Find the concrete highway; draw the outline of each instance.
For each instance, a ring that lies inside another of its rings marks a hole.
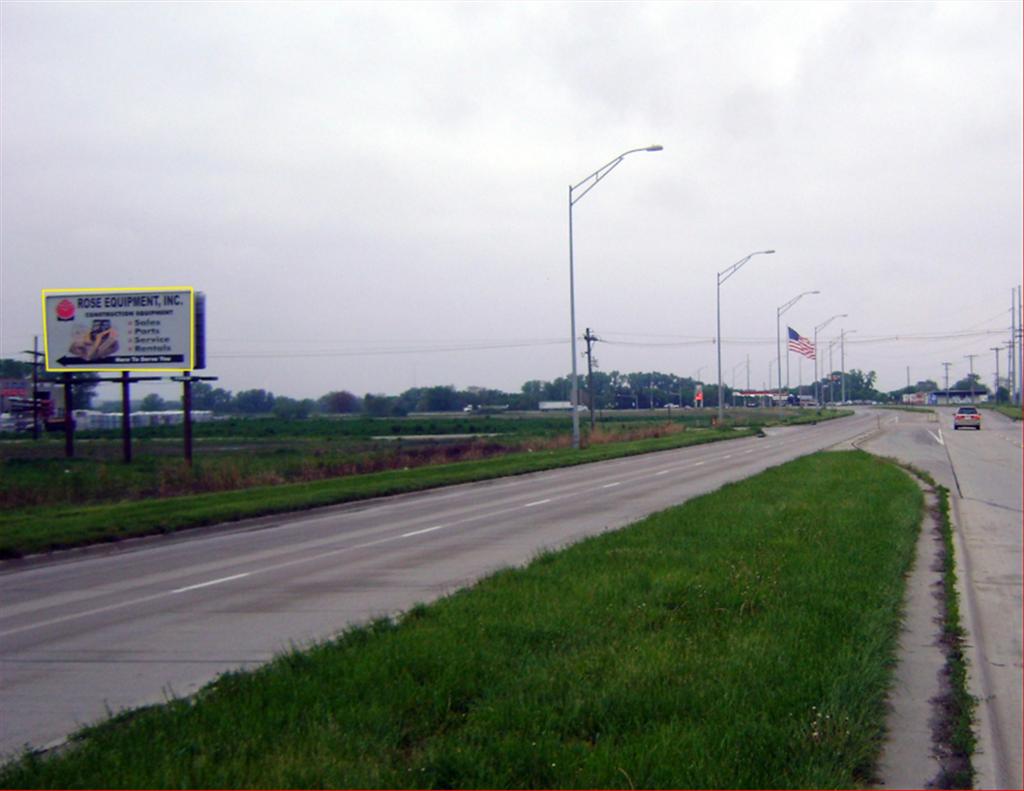
[[[973,763],[978,774],[975,788],[1024,788],[1022,773],[1022,631],[1022,424],[990,412],[983,412],[983,430],[953,430],[953,408],[941,408],[931,414],[900,412],[883,416],[884,432],[862,445],[867,450],[907,462],[927,471],[951,492],[952,513],[957,539],[957,569],[963,591],[962,609],[967,631],[972,693],[979,699],[977,733],[980,746]]]
[[[787,461],[868,433],[881,422],[873,413],[814,425],[772,429],[767,437],[742,439],[242,523],[0,566],[0,756],[9,757],[29,744],[37,749],[61,742],[71,731],[123,709],[191,694],[226,670],[253,667],[294,646],[329,637],[349,625],[396,612],[456,590],[501,567],[526,563],[538,553],[608,530]]]

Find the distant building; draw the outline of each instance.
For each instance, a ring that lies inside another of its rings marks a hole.
[[[930,405],[959,404],[967,404],[985,401],[989,399],[989,395],[986,391],[978,390],[972,391],[968,389],[951,389],[947,390],[939,390],[927,393],[916,394],[916,395],[927,396],[927,401],[914,402],[917,403],[926,403]]]
[[[929,396],[935,393],[919,392],[915,392],[913,393],[906,393],[902,395],[902,403],[908,405],[924,405],[929,402]]]
[[[571,401],[540,401],[538,407],[539,411],[563,411],[572,412],[572,406]],[[585,405],[581,404],[577,407],[578,411],[584,411],[588,409]]]
[[[101,430],[119,430],[122,426],[123,412],[102,412],[94,410],[73,410],[74,427],[76,431]],[[165,411],[137,412],[131,412],[131,427],[142,427],[166,425],[181,425],[184,421],[184,413],[180,410],[163,410]],[[213,412],[206,410],[191,410],[192,423],[207,422],[213,419]]]
[[[0,430],[9,431],[31,430],[33,417],[33,387],[31,379],[0,378]],[[63,389],[60,385],[49,382],[39,382],[36,391],[38,402],[37,408],[40,424],[48,418],[63,416]]]

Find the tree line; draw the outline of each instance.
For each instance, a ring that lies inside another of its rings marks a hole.
[[[411,388],[397,395],[370,393],[359,396],[347,390],[333,390],[317,398],[296,399],[263,389],[248,389],[235,392],[196,381],[192,386],[193,409],[228,415],[272,415],[283,418],[298,418],[321,414],[360,414],[373,417],[400,416],[418,412],[456,412],[469,407],[475,409],[499,408],[514,411],[536,410],[543,401],[568,402],[571,398],[571,374],[550,380],[531,380],[524,383],[517,393],[485,388],[458,389],[451,385]],[[702,389],[705,407],[717,406],[717,385],[657,371],[631,373],[595,371],[591,377],[580,376],[579,403],[598,410],[695,406],[698,387]],[[854,369],[845,373],[845,399],[853,401],[877,401],[898,400],[903,393],[939,389],[931,379],[885,394],[875,389],[876,373]],[[166,400],[158,394],[149,394],[132,408],[147,412],[182,408],[179,400]],[[0,358],[0,378],[31,378],[31,363]],[[96,382],[84,374],[75,394],[76,407],[90,409],[95,398]],[[823,400],[838,401],[842,391],[839,372],[823,375],[819,383]],[[973,381],[975,392],[984,393],[988,390],[974,374],[955,384],[956,388],[969,389]],[[726,383],[723,387],[723,403],[732,404],[737,395]],[[109,401],[98,406],[115,411],[120,410],[120,401]],[[813,394],[813,384],[807,384],[799,392]],[[797,388],[790,388],[789,393],[797,394]]]
[[[372,417],[392,417],[421,412],[456,412],[466,409],[506,409],[510,411],[529,411],[538,409],[541,402],[567,402],[571,400],[571,374],[551,380],[531,380],[524,383],[518,392],[507,392],[499,389],[479,388],[458,389],[450,385],[410,388],[397,395],[370,393],[359,396],[347,390],[333,390],[315,399],[294,399],[261,389],[245,390],[235,393],[200,382],[193,384],[193,407],[221,414],[271,414],[281,417],[303,417],[316,414],[360,414]],[[585,375],[580,377],[579,403],[597,410],[654,408],[695,406],[698,387],[702,389],[705,407],[717,406],[717,385],[655,371],[625,373],[613,372],[594,372],[591,383]],[[873,389],[877,374],[854,369],[846,373],[846,400],[886,401],[890,396]],[[829,376],[822,377],[823,397],[834,401],[841,397],[837,371],[829,398]],[[723,384],[723,401],[731,405],[735,396],[733,388]],[[812,393],[812,385],[805,385],[802,392]],[[796,395],[797,387],[789,390]]]

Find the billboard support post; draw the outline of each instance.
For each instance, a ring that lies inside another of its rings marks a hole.
[[[219,377],[209,376],[193,376],[187,371],[180,377],[172,377],[172,381],[180,381],[183,386],[182,394],[184,441],[184,458],[187,465],[191,466],[193,459],[193,440],[191,410],[192,412],[192,396],[191,387],[194,382],[201,381],[216,381]]]
[[[185,372],[182,378],[183,390],[182,402],[183,406],[184,450],[184,457],[187,465],[191,467],[192,463],[192,430],[191,407],[191,379],[190,372]]]
[[[74,457],[74,437],[72,387],[72,375],[69,373],[63,373],[64,397],[64,413],[65,435],[65,456],[70,459]]]
[[[131,429],[131,415],[130,384],[131,380],[127,371],[122,371],[120,382],[121,382],[122,398],[122,437],[124,464],[130,464],[132,460]]]
[[[149,381],[161,380],[159,376],[141,377],[131,377],[128,371],[122,371],[121,376],[114,378],[98,378],[94,381],[117,383],[121,384],[122,396],[122,442],[124,463],[128,464],[132,463],[131,420],[130,382]],[[70,375],[65,373],[65,377]]]

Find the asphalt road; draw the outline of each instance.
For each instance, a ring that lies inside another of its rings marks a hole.
[[[967,630],[972,692],[979,700],[978,723],[979,750],[974,760],[977,788],[1022,788],[1022,658],[1022,455],[1022,424],[990,412],[983,412],[983,430],[952,430],[952,408],[941,408],[934,414],[892,413],[883,419],[885,432],[865,444],[865,449],[908,462],[928,471],[938,482],[949,488],[957,538],[956,555],[964,602],[962,608]]]
[[[784,462],[866,433],[878,424],[873,414],[812,425],[771,430],[766,438],[748,438],[279,517],[55,557],[43,561],[0,564],[0,756],[9,756],[28,745],[38,748],[58,743],[74,730],[119,710],[191,694],[226,670],[257,666],[290,647],[329,637],[349,625],[396,612],[456,590],[497,569],[527,562],[541,552],[614,528]]]

